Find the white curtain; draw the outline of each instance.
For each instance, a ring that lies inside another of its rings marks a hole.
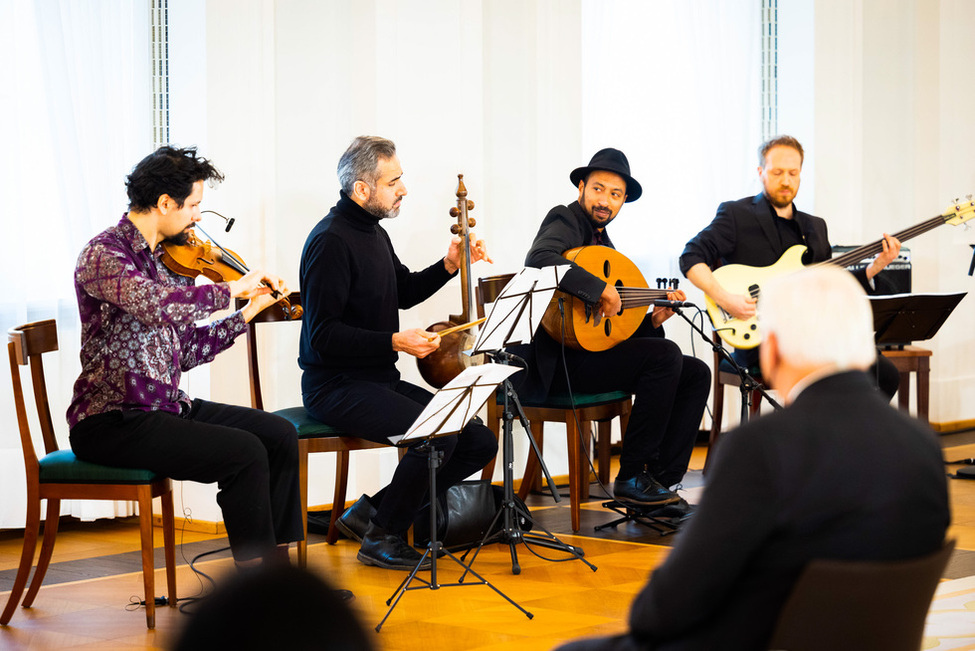
[[[297,260],[307,232],[336,199],[335,161],[344,147],[359,132],[390,136],[400,145],[410,190],[407,214],[389,226],[399,255],[414,268],[444,254],[457,172],[463,171],[477,207],[478,233],[490,240],[495,267],[477,269],[482,275],[517,270],[537,225],[551,206],[574,200],[567,173],[601,147],[616,146],[626,152],[646,195],[626,208],[613,228],[614,241],[649,277],[677,275],[676,260],[684,243],[712,217],[718,201],[752,193],[758,130],[759,10],[754,0],[377,0],[352,3],[246,0],[189,4],[206,17],[170,31],[171,55],[202,76],[195,87],[186,73],[174,72],[172,105],[175,141],[199,146],[229,177],[217,192],[208,192],[206,206],[241,218],[233,238],[251,237],[240,249],[297,283]],[[78,251],[91,236],[117,220],[126,203],[122,177],[151,149],[147,3],[118,0],[0,0],[0,143],[3,232],[12,245],[0,261],[9,288],[0,299],[0,328],[43,318],[58,318],[62,352],[49,368],[56,425],[67,445],[63,415],[77,372],[78,336],[71,274]],[[0,371],[0,527],[22,527],[22,467],[7,373]],[[210,364],[221,401],[247,403],[247,385],[239,349]],[[403,325],[425,325],[457,310],[458,290],[453,286],[404,316]],[[288,349],[270,383],[272,406],[297,403],[295,354]],[[393,454],[380,468],[349,489],[376,490],[397,463]],[[276,235],[262,238],[262,219]],[[315,482],[327,484],[326,472],[316,471]]]
[[[719,202],[756,193],[757,150],[760,140],[760,2],[748,0],[584,0],[582,27],[583,61],[583,143],[587,156],[604,147],[619,147],[628,156],[634,176],[645,190],[642,199],[625,207],[611,229],[614,241],[643,271],[652,287],[655,277],[681,277],[676,262],[686,242],[712,219]],[[685,280],[680,287],[687,290],[692,286]]]
[[[0,272],[7,282],[0,300],[0,330],[49,317],[58,320],[60,352],[45,361],[54,422],[62,449],[68,446],[65,412],[78,371],[79,330],[72,274],[78,252],[89,238],[118,220],[125,205],[124,176],[151,148],[151,100],[149,92],[148,3],[125,0],[0,0],[0,119],[0,195],[5,252],[0,257]],[[24,472],[9,375],[5,370],[0,375],[0,499],[0,528],[23,527],[25,501]],[[64,512],[86,519],[132,513],[127,503],[89,502],[65,505]]]

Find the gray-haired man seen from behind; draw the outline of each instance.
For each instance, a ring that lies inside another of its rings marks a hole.
[[[815,267],[765,283],[757,309],[765,338],[761,350],[762,373],[786,403],[786,409],[765,415],[724,436],[696,514],[684,528],[672,552],[635,599],[629,617],[630,632],[617,637],[581,640],[564,647],[573,651],[640,649],[765,649],[780,610],[801,570],[811,559],[892,560],[923,556],[941,548],[950,517],[941,449],[927,426],[891,407],[865,371],[875,360],[871,311],[863,290],[850,273],[835,267]],[[831,317],[830,329],[814,319],[802,318],[811,308]]]

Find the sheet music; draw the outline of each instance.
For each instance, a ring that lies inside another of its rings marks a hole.
[[[518,367],[498,364],[485,364],[467,368],[436,393],[414,423],[404,435],[387,437],[394,445],[406,440],[417,440],[436,435],[445,435],[459,432],[488,399],[492,397],[498,384],[516,372],[523,370]]]
[[[486,322],[482,327],[472,349],[472,354],[501,349],[506,345],[531,341],[552,298],[559,283],[571,266],[566,265],[544,267],[540,269],[527,267],[512,278],[499,295],[492,306]]]

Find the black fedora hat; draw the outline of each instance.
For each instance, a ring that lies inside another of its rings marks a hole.
[[[577,188],[581,180],[585,180],[589,173],[595,170],[609,171],[620,175],[626,181],[626,203],[637,200],[642,194],[642,187],[630,174],[630,168],[627,158],[620,150],[612,148],[606,148],[597,152],[592,158],[588,166],[577,168],[570,173],[570,180]]]

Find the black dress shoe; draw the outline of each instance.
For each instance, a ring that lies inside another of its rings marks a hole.
[[[681,499],[677,494],[664,487],[647,472],[641,472],[633,477],[623,480],[617,478],[614,484],[614,496],[617,501],[625,503],[631,503],[646,506],[661,506],[677,502]]]
[[[646,516],[655,518],[675,520],[681,522],[691,517],[696,508],[681,497],[679,501],[648,511]]]
[[[407,544],[402,537],[390,533],[371,523],[365,533],[357,558],[363,564],[380,567],[385,569],[412,570],[417,566],[423,556]],[[428,555],[420,566],[421,570],[430,568],[431,561]]]
[[[346,509],[336,522],[336,526],[343,535],[356,541],[361,543],[364,535],[369,526],[371,518],[376,514],[376,509],[369,500],[366,495],[362,495],[352,506]]]
[[[331,591],[333,595],[343,602],[350,602],[355,599],[355,595],[351,591],[343,589],[332,589]]]

